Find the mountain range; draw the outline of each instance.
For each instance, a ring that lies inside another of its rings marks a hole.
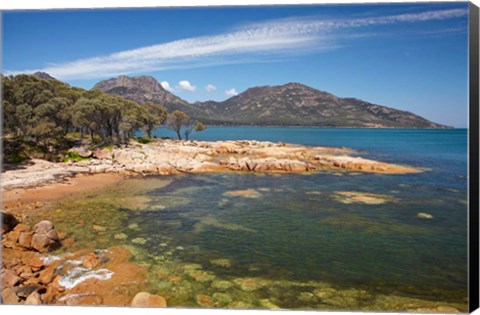
[[[432,122],[413,113],[371,103],[355,98],[341,98],[327,92],[321,91],[299,83],[289,83],[277,86],[265,86],[253,87],[222,102],[212,101],[190,103],[166,90],[152,76],[140,76],[136,77],[121,76],[99,82],[93,87],[107,93],[120,95],[139,103],[152,102],[164,105],[169,111],[180,110],[194,118],[207,124],[224,125],[298,126],[341,127],[382,128],[451,128],[447,126]]]

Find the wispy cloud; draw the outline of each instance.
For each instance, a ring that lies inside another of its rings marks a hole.
[[[116,52],[109,55],[100,56],[51,65],[37,69],[7,71],[7,74],[28,73],[39,71],[44,71],[60,79],[95,79],[127,74],[156,71],[189,66],[198,67],[199,61],[203,64],[213,64],[212,59],[222,59],[221,63],[228,63],[235,62],[244,57],[251,60],[252,55],[277,57],[281,55],[290,55],[308,51],[320,51],[340,47],[336,34],[339,29],[368,27],[368,26],[418,22],[451,19],[466,16],[469,12],[465,9],[449,9],[396,15],[354,19],[329,20],[312,18],[306,19],[293,18],[248,25],[223,34],[189,38],[159,44],[125,51]],[[193,87],[183,87],[179,84],[180,89],[189,90]]]

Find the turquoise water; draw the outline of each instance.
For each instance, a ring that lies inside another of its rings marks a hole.
[[[311,175],[286,175],[220,174],[176,176],[170,185],[149,191],[150,203],[142,212],[129,212],[128,222],[135,222],[142,226],[142,230],[132,233],[131,237],[150,236],[145,248],[152,252],[162,253],[163,249],[157,245],[167,239],[172,245],[185,249],[177,252],[178,259],[201,264],[223,277],[256,276],[294,281],[326,281],[341,287],[363,287],[415,297],[459,301],[465,300],[467,285],[467,130],[326,129],[314,128],[210,127],[205,131],[194,135],[191,139],[206,140],[252,139],[313,145],[354,148],[364,157],[430,169],[420,174],[397,175],[318,173]],[[375,205],[339,202],[335,196],[340,190],[388,195],[393,201]],[[257,198],[232,197],[225,193],[230,190],[254,189],[258,194]],[[231,265],[228,269],[209,262],[219,258],[229,259]],[[433,215],[433,220],[423,220],[415,217],[420,211]],[[160,204],[166,205],[163,211],[147,210]],[[169,136],[168,131],[162,129],[155,132],[159,136]],[[170,202],[182,199],[178,204]]]

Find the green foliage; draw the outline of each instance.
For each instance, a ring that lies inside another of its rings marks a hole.
[[[72,141],[65,139],[61,141],[52,142],[51,146],[55,146],[55,150],[50,150],[44,146],[35,141],[29,140],[28,137],[21,136],[19,137],[11,137],[3,139],[3,159],[4,163],[15,164],[23,162],[30,159],[44,159],[54,161],[62,161],[64,156],[63,152],[72,147],[73,143]]]
[[[72,161],[77,162],[85,160],[89,160],[92,158],[86,158],[82,157],[76,152],[67,152],[66,156],[63,161],[63,162],[67,162]]]
[[[98,90],[84,90],[80,88],[73,88],[66,84],[56,80],[44,80],[29,75],[1,76],[4,96],[2,103],[4,115],[3,120],[3,138],[23,136],[26,141],[30,141],[42,147],[45,152],[58,153],[61,146],[75,137],[82,137],[89,136],[93,143],[108,145],[114,143],[128,143],[136,131],[144,129],[150,139],[153,130],[165,122],[167,115],[167,111],[163,106],[152,103],[141,105],[135,102],[116,95],[110,95]]]
[[[198,132],[202,131],[208,128],[207,127],[207,126],[200,122],[198,122],[195,127],[195,131]]]
[[[18,164],[27,160],[27,157],[25,155],[21,154],[11,154],[5,157],[5,163],[14,164]]]
[[[144,129],[150,139],[153,129],[160,127],[166,120],[167,118],[167,109],[160,105],[149,102],[145,103],[146,112],[144,115],[144,122],[145,126]]]
[[[136,139],[139,143],[143,144],[147,144],[152,142],[152,140],[147,138],[140,137]]]

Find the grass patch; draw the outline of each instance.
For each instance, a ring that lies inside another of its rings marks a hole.
[[[78,153],[74,152],[68,152],[67,151],[66,156],[63,161],[63,162],[67,162],[72,161],[77,162],[87,160],[91,160],[91,158],[89,158],[81,157]]]

